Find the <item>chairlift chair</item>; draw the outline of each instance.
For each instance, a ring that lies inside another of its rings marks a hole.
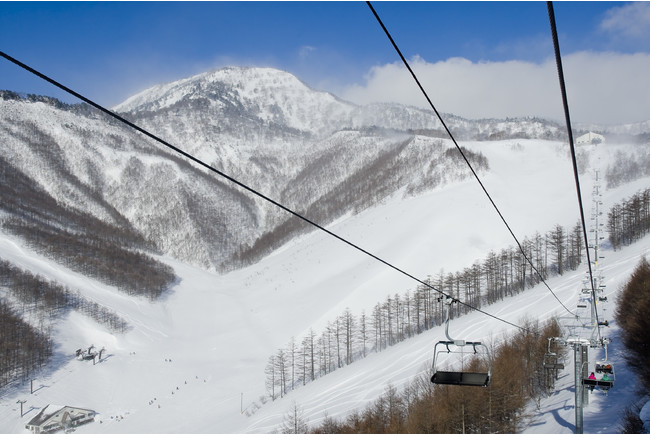
[[[614,372],[612,367],[607,375],[606,379],[596,379],[582,378],[582,385],[590,386],[593,390],[594,387],[600,387],[605,393],[614,386],[615,377]],[[598,369],[595,370],[598,372]]]
[[[563,358],[556,353],[551,351],[551,342],[553,338],[548,338],[548,349],[544,356],[543,363],[543,367],[548,370],[563,370],[564,368]]]
[[[603,360],[596,363],[595,372],[603,374],[603,378],[599,379],[597,385],[601,387],[605,392],[614,386],[615,376],[614,368],[612,364],[606,360]]]
[[[565,366],[563,357],[552,351],[551,350],[551,342],[555,338],[548,338],[548,349],[543,358],[543,366],[545,373],[544,378],[544,382],[548,390],[552,390],[554,388],[555,380],[557,380],[559,371],[563,370]]]
[[[600,387],[605,393],[614,386],[615,379],[615,375],[614,368],[613,364],[607,360],[607,346],[605,343],[604,347],[605,351],[605,359],[600,361],[596,362],[595,367],[595,372],[599,374],[603,374],[603,378],[594,380],[586,378],[582,380],[582,384],[594,387]]]
[[[596,363],[595,371],[598,373],[602,373],[613,374],[613,365],[605,360]]]
[[[435,384],[448,385],[473,386],[488,387],[491,377],[492,362],[488,348],[480,342],[472,342],[461,340],[452,339],[448,333],[451,303],[455,301],[448,296],[445,301],[447,305],[445,328],[445,333],[448,340],[437,342],[434,347],[434,352],[431,382]],[[446,353],[465,354],[463,350],[471,345],[474,355],[486,355],[489,367],[487,372],[469,372],[462,369],[453,371],[439,369],[439,363],[438,356],[442,353]]]
[[[607,345],[610,341],[609,338],[602,338],[601,343],[605,351],[605,356],[603,360],[597,362],[595,368],[596,372],[600,373],[604,373],[614,375],[614,369],[612,364],[608,360]]]

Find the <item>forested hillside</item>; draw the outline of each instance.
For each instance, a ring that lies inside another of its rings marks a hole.
[[[281,397],[298,387],[352,363],[442,324],[445,319],[445,310],[439,293],[432,291],[432,287],[464,303],[454,303],[451,308],[451,317],[455,318],[473,311],[468,305],[479,309],[516,295],[539,284],[548,279],[577,269],[583,261],[584,248],[581,226],[577,224],[568,230],[557,224],[553,230],[543,235],[537,233],[531,238],[526,237],[522,243],[528,262],[518,247],[511,246],[498,252],[490,251],[482,261],[476,261],[472,266],[456,272],[440,272],[425,281],[429,286],[421,285],[405,292],[400,291],[382,301],[377,302],[371,311],[356,313],[347,308],[336,317],[328,321],[326,328],[318,332],[312,328],[299,342],[294,338],[270,356],[265,370],[267,391],[271,399]]]
[[[401,391],[389,386],[383,395],[360,411],[355,412],[342,421],[327,418],[320,426],[310,430],[298,431],[316,434],[339,434],[364,432],[385,433],[418,432],[422,433],[479,432],[518,432],[529,416],[523,410],[529,401],[539,399],[553,388],[555,378],[551,377],[545,382],[543,362],[547,347],[548,338],[558,335],[561,331],[558,324],[552,321],[545,324],[525,324],[525,331],[520,331],[508,337],[506,341],[495,348],[492,370],[494,379],[488,388],[451,387],[431,384],[429,372],[424,373]],[[293,413],[280,428],[287,433],[296,432],[293,428],[298,424],[305,424],[299,412]],[[487,361],[475,356],[465,368],[473,372],[487,369]],[[565,350],[553,348],[561,355]]]
[[[642,257],[622,292],[616,311],[616,318],[621,324],[621,338],[626,349],[625,358],[634,373],[639,384],[637,391],[639,398],[636,403],[627,408],[624,419],[625,423],[624,428],[626,433],[643,433],[646,429],[640,417],[643,411],[641,404],[647,405],[647,395],[650,391],[650,369],[648,365],[650,354],[647,337],[647,331],[650,324],[647,313],[650,308],[650,264],[647,257]]]

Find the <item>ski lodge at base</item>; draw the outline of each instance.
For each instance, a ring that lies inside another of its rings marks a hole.
[[[69,406],[55,405],[50,404],[45,407],[33,418],[28,422],[25,428],[35,434],[40,434],[53,432],[91,422],[94,420],[96,412],[92,410],[73,407]]]
[[[580,145],[583,144],[596,144],[603,143],[605,142],[605,138],[604,136],[590,131],[590,132],[587,133],[581,136],[576,139],[576,144]]]

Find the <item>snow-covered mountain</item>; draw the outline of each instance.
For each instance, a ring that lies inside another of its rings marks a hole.
[[[282,211],[84,106],[68,106],[49,99],[1,92],[0,104],[1,175],[33,187],[41,203],[95,218],[117,233],[116,240],[137,239],[126,248],[144,252],[171,266],[178,277],[164,297],[154,302],[147,298],[127,295],[38,251],[25,238],[3,227],[0,233],[0,258],[57,282],[116,313],[132,326],[126,334],[114,333],[75,310],[54,321],[55,355],[37,383],[43,385],[29,400],[29,418],[49,402],[95,408],[100,422],[82,428],[89,432],[191,431],[216,432],[272,432],[290,406],[291,395],[245,417],[240,410],[252,408],[265,393],[264,364],[275,349],[312,328],[320,328],[348,307],[357,313],[391,294],[412,290],[414,283],[320,232],[312,231]],[[286,72],[262,68],[227,68],[146,90],[114,108],[125,117],[235,178],[419,277],[460,269],[513,242],[435,118],[424,110],[394,105],[355,106],[327,93],[315,91]],[[448,124],[518,236],[548,231],[554,224],[573,225],[578,218],[573,177],[561,126],[539,119],[469,120],[448,115]],[[342,417],[380,394],[387,384],[401,385],[422,371],[430,356],[430,344],[442,336],[441,330],[433,330],[416,339],[338,371],[295,392],[295,399],[309,406],[308,417],[315,423],[326,414]],[[633,139],[628,142],[581,146],[578,152],[581,174],[588,179],[595,167],[613,181],[604,195],[607,207],[648,185],[648,150]],[[539,287],[533,294],[490,306],[491,311],[517,323],[525,313],[542,319],[561,311]],[[25,394],[25,386],[17,384],[0,397],[0,421],[20,433],[25,420],[17,418],[14,403]],[[615,253],[610,280],[612,295],[647,248]],[[91,344],[107,347],[110,357],[95,368],[69,358],[76,347]],[[551,282],[565,302],[571,303],[584,270]],[[474,316],[458,326],[471,334],[480,328],[482,338],[505,331]],[[90,232],[60,210],[52,225],[80,235]],[[26,211],[45,222],[53,214],[34,203]],[[2,223],[17,215],[5,202],[0,207]],[[622,127],[615,134],[641,135],[650,132],[641,125],[638,131]],[[584,181],[582,195],[588,198],[593,184]]]
[[[145,90],[114,108],[123,115],[176,146],[251,187],[324,225],[347,213],[363,210],[401,189],[408,194],[418,194],[470,174],[462,162],[456,159],[437,119],[428,111],[396,105],[355,106],[324,92],[315,91],[287,72],[264,68],[226,68]],[[206,268],[225,269],[262,256],[301,231],[284,212],[261,200],[253,198],[234,185],[191,164],[131,130],[83,106],[68,106],[43,98],[23,98],[5,91],[0,100],[0,135],[7,160],[61,203],[88,211],[108,222],[124,218],[162,252]],[[449,115],[446,122],[459,140],[488,140],[515,138],[559,139],[563,135],[561,126],[541,119],[525,119],[470,121]],[[468,155],[479,170],[486,170],[489,164],[479,153]]]

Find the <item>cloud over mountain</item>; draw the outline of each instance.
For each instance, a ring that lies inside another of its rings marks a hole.
[[[558,120],[563,119],[562,105],[555,59],[550,58],[541,63],[514,60],[498,62],[474,62],[461,58],[453,58],[431,64],[418,56],[409,61],[420,81],[439,111],[456,114],[470,119],[536,116]],[[629,54],[606,52],[578,52],[564,56],[563,64],[572,119],[577,122],[608,124],[642,122],[650,116],[650,77],[644,72],[650,70],[650,54],[643,53]],[[374,67],[370,70],[363,83],[350,86],[342,93],[343,97],[360,104],[391,101],[418,107],[426,107],[426,101],[403,64],[397,62]]]

